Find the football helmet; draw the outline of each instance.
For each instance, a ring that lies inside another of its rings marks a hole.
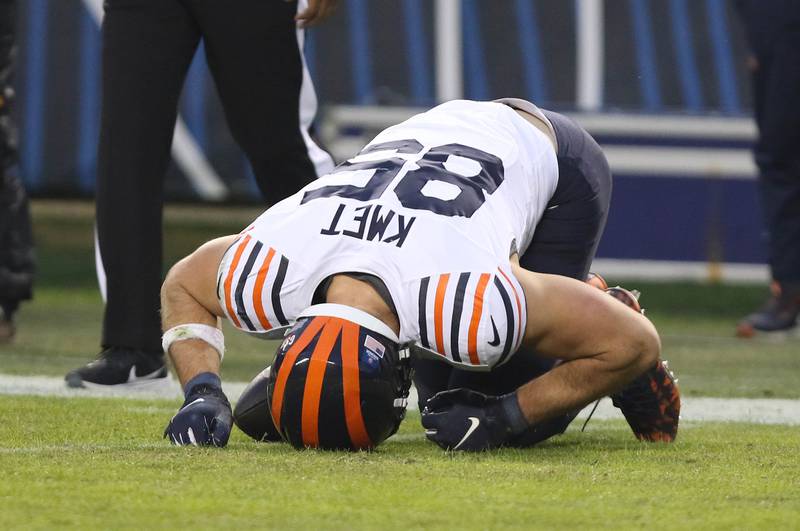
[[[278,350],[268,379],[267,394],[269,409],[275,426],[282,437],[296,448],[348,449],[352,450],[371,449],[396,432],[404,417],[411,380],[411,373],[408,349],[400,349],[398,336],[384,323],[366,312],[340,304],[318,304],[310,307],[300,314],[296,323],[286,334]]]

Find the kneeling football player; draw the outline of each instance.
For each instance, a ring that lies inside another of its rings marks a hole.
[[[426,436],[445,449],[480,450],[507,445],[530,445],[563,430],[580,408],[601,397],[612,395],[639,439],[673,440],[677,430],[679,403],[676,386],[659,359],[660,341],[649,319],[584,282],[606,219],[612,181],[607,162],[593,139],[572,121],[518,99],[492,102],[451,101],[383,131],[356,156],[301,191],[270,208],[241,233],[211,241],[173,267],[162,288],[164,344],[186,393],[186,401],[164,432],[175,444],[226,444],[234,418],[218,377],[224,346],[218,318],[228,318],[236,328],[260,337],[283,337],[273,365],[252,383],[237,406],[237,424],[253,437],[285,440],[298,447],[371,449],[395,432],[404,414],[413,364]]]

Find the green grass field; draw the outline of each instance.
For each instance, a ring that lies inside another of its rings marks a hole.
[[[372,453],[299,452],[283,444],[254,443],[237,432],[226,449],[176,448],[158,437],[177,403],[123,400],[26,398],[0,397],[0,457],[4,479],[0,484],[0,524],[4,528],[211,528],[374,529],[637,528],[650,527],[707,529],[790,528],[800,524],[800,449],[796,427],[712,424],[686,425],[676,445],[638,444],[622,421],[592,422],[584,434],[572,428],[567,434],[529,450],[504,450],[483,454],[446,454],[423,439],[416,414],[405,421],[399,434]]]
[[[592,421],[584,434],[574,425],[565,435],[528,450],[505,450],[477,455],[449,454],[424,441],[417,414],[410,413],[399,434],[372,453],[298,452],[283,444],[256,444],[237,431],[225,450],[170,447],[159,435],[180,401],[4,396],[0,393],[1,528],[206,528],[233,527],[366,529],[429,528],[447,529],[554,528],[638,528],[649,526],[713,529],[800,528],[800,435],[797,427],[715,423],[685,423],[674,445],[639,444],[622,421]],[[732,337],[734,322],[762,300],[764,288],[715,285],[637,283],[650,316],[663,336],[664,354],[678,374],[684,396],[800,398],[800,342],[739,341]],[[0,374],[59,376],[97,354],[102,306],[94,281],[91,207],[81,203],[39,202],[33,206],[41,266],[35,301],[25,305],[19,316],[19,333],[15,345],[0,346]],[[168,210],[165,220],[166,259],[169,264],[208,238],[239,230],[259,212],[255,209],[180,206]],[[223,376],[229,380],[245,381],[271,360],[271,345],[230,332]]]

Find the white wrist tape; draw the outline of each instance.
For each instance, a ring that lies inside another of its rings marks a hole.
[[[219,353],[220,361],[224,358],[224,337],[222,331],[216,327],[198,323],[190,323],[175,326],[171,328],[164,333],[162,339],[162,347],[166,355],[172,343],[183,340],[196,339],[206,342]]]

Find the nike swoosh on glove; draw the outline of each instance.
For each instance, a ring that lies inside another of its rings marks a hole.
[[[184,445],[224,447],[227,443],[230,435],[233,422],[231,406],[221,387],[219,377],[210,373],[203,373],[190,380],[186,386],[185,402],[169,423],[164,432],[164,438],[168,437],[173,444],[180,446]]]
[[[500,447],[514,436],[527,429],[528,425],[520,409],[515,392],[500,396],[490,396],[468,389],[460,388],[440,392],[430,398],[422,412],[422,424],[426,429],[426,437],[446,450],[479,451]]]

